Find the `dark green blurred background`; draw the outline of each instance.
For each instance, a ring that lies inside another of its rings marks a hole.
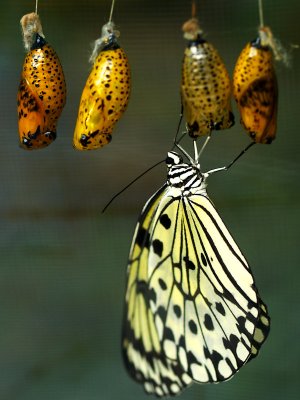
[[[163,182],[166,174],[164,165],[157,167],[119,197],[103,216],[100,211],[112,196],[139,173],[164,157],[171,146],[180,110],[179,86],[181,63],[185,43],[181,33],[181,25],[190,15],[190,0],[116,0],[114,19],[121,32],[120,43],[127,52],[132,68],[133,88],[128,110],[114,131],[112,143],[101,150],[90,152],[76,152],[72,147],[72,138],[80,96],[90,68],[88,62],[92,42],[100,35],[101,27],[109,18],[110,0],[78,1],[40,0],[39,12],[46,37],[56,50],[64,68],[68,90],[67,104],[58,123],[58,138],[50,147],[40,151],[26,152],[18,147],[16,96],[24,55],[19,21],[23,14],[34,11],[34,0],[19,1],[1,0],[0,107],[1,141],[0,174],[1,187],[0,288],[0,400],[47,400],[146,399],[142,389],[127,376],[120,354],[120,335],[127,257],[135,224],[144,202]],[[259,357],[244,368],[228,383],[210,386],[195,385],[182,393],[182,399],[210,400],[298,399],[300,388],[299,369],[300,365],[299,250],[299,203],[300,97],[299,84],[300,50],[294,50],[292,68],[277,64],[279,86],[278,137],[271,146],[257,145],[227,173],[218,174],[210,179],[208,191],[223,218],[250,262],[263,298],[268,305],[272,320],[271,334]],[[246,42],[255,38],[258,23],[257,0],[199,0],[199,16],[208,39],[219,49],[231,75],[236,58]],[[299,23],[300,2],[296,0],[264,0],[265,21],[285,45],[300,44]],[[203,170],[227,164],[250,141],[241,128],[235,105],[236,123],[235,128],[215,134],[203,157]]]

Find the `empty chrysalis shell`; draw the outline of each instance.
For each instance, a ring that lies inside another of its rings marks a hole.
[[[56,124],[66,102],[66,88],[63,70],[57,55],[52,47],[47,43],[43,34],[39,16],[35,13],[31,13],[23,16],[21,23],[24,39],[25,48],[28,52],[24,62],[17,98],[18,110],[18,121],[20,141],[21,147],[29,150],[42,148],[47,146],[55,140],[56,136]]]
[[[231,84],[228,72],[220,56],[215,48],[203,38],[202,33],[197,18],[192,18],[183,25],[184,37],[189,41],[184,53],[182,69],[181,96],[184,114],[186,118],[189,135],[194,138],[200,136],[210,134],[212,130],[218,130],[230,128],[234,123],[234,117],[231,108],[230,100],[231,94]]]
[[[273,61],[273,52],[275,52],[276,47],[270,28],[264,27],[259,30],[259,37],[255,40],[245,46],[238,59],[234,70],[233,81],[233,94],[239,109],[242,124],[252,139],[257,143],[269,144],[275,139],[277,123],[277,114],[278,92],[277,81]]]
[[[91,58],[93,66],[82,93],[74,135],[73,142],[74,147],[78,150],[88,150],[100,148],[107,144],[111,141],[111,135],[115,125],[122,116],[127,107],[129,99],[131,81],[129,64],[128,59],[124,51],[118,44],[117,39],[119,32],[115,30],[112,21],[103,26],[101,38],[97,40]]]

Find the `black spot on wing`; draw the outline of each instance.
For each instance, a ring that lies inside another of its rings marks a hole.
[[[144,247],[149,248],[149,232],[146,230],[141,226],[138,231],[137,234],[136,239],[136,243],[140,248]]]
[[[215,329],[214,328],[213,322],[210,315],[209,314],[205,314],[204,320],[204,324],[206,328],[206,329],[211,331]]]
[[[182,258],[184,259],[182,260],[184,260],[186,264],[186,268],[191,270],[195,270],[195,268],[196,268],[194,263],[186,256]]]
[[[161,257],[162,256],[163,248],[163,244],[159,239],[155,239],[152,243],[152,248],[153,246],[154,253]]]
[[[171,225],[171,221],[167,214],[162,214],[164,215],[161,215],[160,219],[160,223],[162,224],[165,229],[169,229]]]
[[[166,311],[164,307],[162,306],[161,306],[157,309],[157,313],[163,322],[165,321],[166,317]]]
[[[216,309],[221,315],[225,316],[226,313],[224,308],[222,304],[223,303],[218,302],[217,304],[216,302]]]
[[[198,331],[196,323],[192,320],[190,320],[188,324],[189,326],[190,331],[194,334],[197,334],[197,330]]]
[[[229,338],[227,338],[223,337],[223,342],[225,349],[231,349],[229,350],[236,349],[237,345],[239,342],[239,340],[236,335],[232,334],[231,334]]]
[[[181,317],[182,311],[181,313],[181,309],[178,305],[174,305],[173,308],[175,315],[179,318]]]
[[[239,316],[237,319],[237,321],[239,326],[239,330],[242,332],[246,332],[246,318],[243,316]]]
[[[185,338],[182,334],[179,339],[178,345],[184,348],[186,347],[185,342]]]
[[[167,288],[167,286],[164,280],[160,278],[159,278],[158,282],[162,290],[166,290]]]
[[[232,293],[228,291],[224,286],[223,288],[223,292],[221,292],[216,288],[214,288],[215,293],[221,297],[224,297],[225,299],[238,306],[237,302],[235,298]]]
[[[164,339],[167,339],[172,341],[175,342],[175,340],[173,332],[170,328],[166,327],[165,326],[164,335]]]
[[[188,351],[187,354],[187,360],[189,365],[193,364],[191,363],[195,363],[201,365],[202,365],[196,358],[194,354],[190,351]]]

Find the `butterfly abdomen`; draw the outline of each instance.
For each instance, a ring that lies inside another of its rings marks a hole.
[[[195,31],[193,40],[190,40],[184,54],[182,69],[181,98],[190,136],[193,137],[210,134],[212,130],[226,129],[230,127],[234,124],[234,118],[231,109],[230,101],[231,93],[231,85],[229,75],[221,58],[214,46],[203,39],[198,31]],[[187,37],[191,37],[191,30],[189,33]],[[193,29],[199,28],[193,26]]]
[[[17,97],[19,126],[19,131],[21,146],[26,149],[39,149],[47,146],[55,140],[56,136],[56,124],[66,102],[66,86],[63,71],[57,55],[54,50],[46,41],[43,36],[36,32],[33,36],[32,42],[30,46],[30,50],[26,56],[24,63]],[[33,15],[38,18],[36,14]]]
[[[278,97],[277,81],[273,64],[273,55],[269,46],[262,45],[261,40],[259,39],[247,44],[241,53],[236,64],[233,77],[233,93],[238,106],[241,118],[241,122],[252,139],[257,143],[270,143],[274,140],[276,133],[277,105]]]
[[[74,134],[74,147],[79,150],[87,150],[100,148],[107,144],[111,141],[111,135],[116,124],[119,120],[126,109],[128,104],[130,92],[130,71],[128,59],[123,49],[118,45],[114,36],[112,36],[107,44],[102,49],[99,54],[95,59],[94,64],[83,91],[80,103],[77,121]]]

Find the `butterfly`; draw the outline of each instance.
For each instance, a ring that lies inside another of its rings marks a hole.
[[[171,151],[166,158],[167,170],[167,181],[145,204],[135,230],[129,256],[122,337],[122,352],[125,365],[132,378],[143,385],[146,392],[160,397],[176,395],[193,382],[204,383],[217,383],[230,379],[243,365],[256,356],[269,333],[270,320],[266,306],[260,298],[250,267],[222,220],[206,192],[207,179],[211,174],[229,168],[225,167],[202,173],[197,158],[184,162],[181,154]]]

